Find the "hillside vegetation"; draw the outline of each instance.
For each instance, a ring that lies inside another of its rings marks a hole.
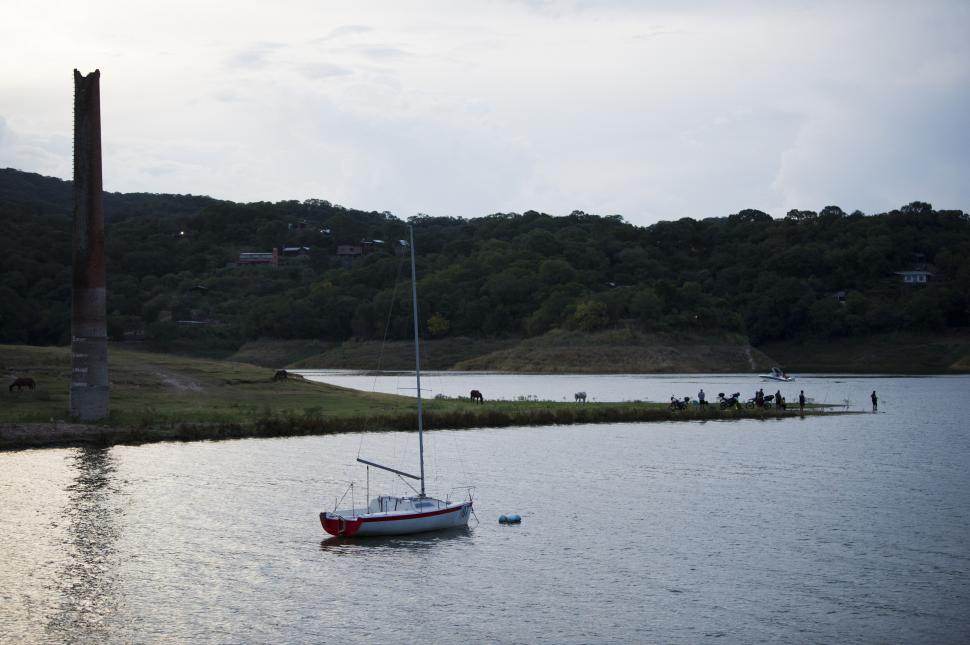
[[[471,366],[527,365],[529,358],[493,355],[524,339],[537,339],[521,347],[555,344],[568,334],[599,334],[617,329],[642,338],[676,335],[740,339],[739,346],[799,346],[891,334],[949,334],[970,327],[970,218],[961,211],[939,211],[920,201],[887,213],[868,215],[828,206],[818,212],[794,210],[778,221],[755,209],[723,217],[678,220],[637,228],[616,215],[600,216],[577,212],[559,218],[536,212],[500,213],[473,219],[413,216],[417,249],[422,336],[429,339],[470,339],[475,356],[453,355],[453,363],[493,354]],[[184,195],[106,194],[109,335],[116,340],[140,340],[148,348],[227,357],[254,341],[281,340],[319,343],[317,347],[279,357],[292,363],[355,342],[409,339],[411,330],[406,250],[398,241],[407,237],[405,222],[389,213],[362,212],[319,200],[240,204]],[[8,169],[0,174],[0,343],[64,344],[69,336],[70,183]],[[240,252],[268,252],[273,248],[296,247],[301,255],[284,256],[279,267],[238,265]],[[928,284],[904,284],[896,271],[920,268],[933,273]],[[336,256],[339,246],[359,246],[363,251],[355,260]]]

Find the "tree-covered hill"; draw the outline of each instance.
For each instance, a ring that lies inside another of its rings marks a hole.
[[[473,219],[419,216],[409,219],[415,225],[422,333],[429,337],[462,336],[499,338],[537,336],[555,329],[595,331],[621,327],[651,332],[741,333],[754,342],[843,338],[886,331],[939,331],[970,326],[970,218],[962,211],[940,211],[916,201],[890,213],[866,215],[829,206],[819,212],[793,211],[779,221],[760,211],[746,210],[726,217],[663,222],[645,228],[631,225],[618,216],[604,217],[577,212],[561,218],[535,212],[495,214]],[[409,337],[406,253],[398,241],[406,238],[406,222],[388,213],[364,212],[317,200],[240,204],[196,196],[106,193],[109,334],[115,339],[140,338],[159,346],[188,342],[230,350],[255,338],[377,339]],[[0,178],[0,343],[66,343],[69,333],[71,183],[6,168]],[[275,247],[283,254],[278,265],[240,265],[240,253],[269,252]],[[918,269],[931,272],[928,283],[906,284],[897,272]]]

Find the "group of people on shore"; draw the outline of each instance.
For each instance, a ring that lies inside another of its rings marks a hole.
[[[764,393],[763,388],[759,388],[749,402],[755,406],[760,408],[776,406],[782,409],[787,409],[787,405],[786,400],[778,389],[774,395],[770,394],[766,396]],[[706,394],[702,388],[697,394],[697,400],[698,406],[703,407],[707,405]],[[803,411],[806,400],[803,389],[799,395],[799,406]],[[691,397],[685,397],[684,401],[689,403]],[[672,403],[678,399],[671,397]]]
[[[765,396],[763,388],[759,388],[756,392],[753,398],[748,400],[756,407],[761,408],[775,406],[783,410],[787,409],[787,401],[778,389],[774,395]],[[671,408],[681,409],[685,409],[691,404],[691,400],[688,395],[682,400],[672,396],[671,399]],[[702,408],[708,405],[706,398],[706,394],[702,387],[697,394],[697,405]],[[803,412],[807,400],[805,395],[804,390],[800,390],[798,398],[799,411]],[[870,396],[873,412],[876,412],[878,408],[878,398],[875,390],[873,390]]]

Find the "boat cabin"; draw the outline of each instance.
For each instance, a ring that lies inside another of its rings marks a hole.
[[[406,513],[426,512],[427,511],[445,507],[447,503],[442,501],[426,497],[402,497],[381,495],[373,499],[368,506],[367,513],[393,513],[397,512]]]

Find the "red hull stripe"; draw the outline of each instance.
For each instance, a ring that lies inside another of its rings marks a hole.
[[[362,517],[358,520],[364,523],[404,520],[429,517],[459,511],[463,508],[463,505],[452,508],[441,509],[431,512],[410,514],[408,515],[399,515],[376,518],[368,518]]]

